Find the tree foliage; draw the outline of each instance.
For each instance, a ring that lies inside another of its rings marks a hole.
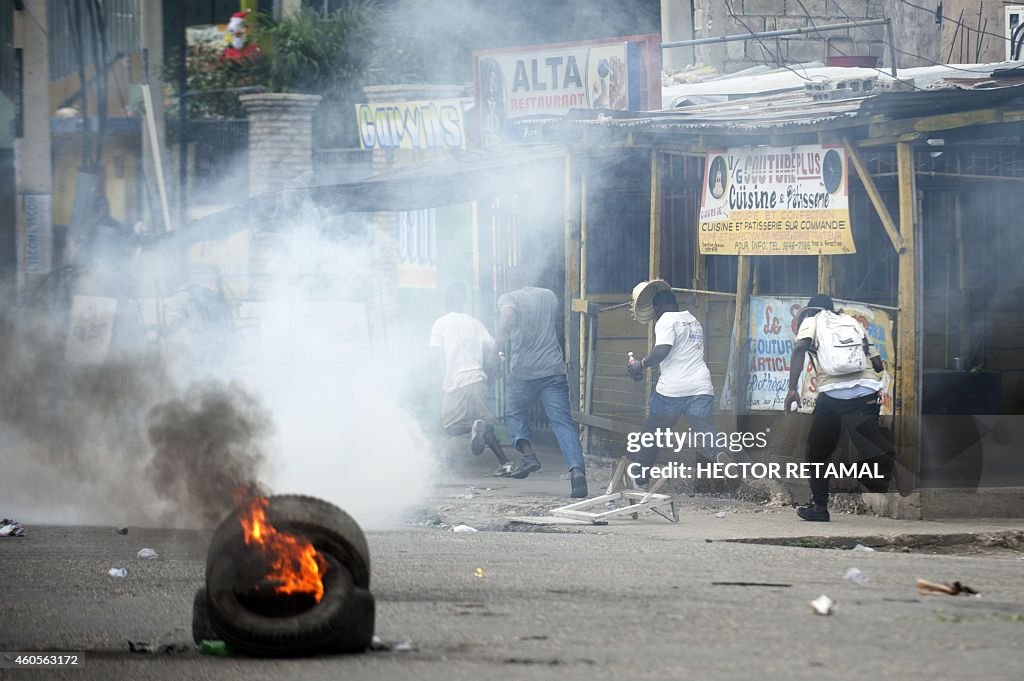
[[[251,15],[249,39],[259,45],[260,53],[256,59],[233,61],[222,58],[222,50],[212,45],[193,45],[189,47],[187,66],[188,109],[190,118],[242,118],[245,114],[232,89],[243,87],[261,87],[272,92],[288,92],[320,95],[323,99],[315,120],[318,144],[332,146],[351,146],[355,139],[354,104],[362,99],[362,89],[365,85],[422,79],[418,68],[396,43],[392,29],[393,13],[376,0],[353,0],[325,17],[306,7],[277,21],[264,14]],[[176,102],[178,95],[177,61],[167,60],[163,74]],[[168,106],[171,116],[176,115],[177,106]]]

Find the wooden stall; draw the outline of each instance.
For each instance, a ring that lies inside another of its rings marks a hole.
[[[579,369],[579,417],[593,453],[620,454],[624,434],[640,424],[651,385],[632,384],[624,370],[626,353],[647,354],[653,331],[632,320],[627,303],[632,285],[645,279],[664,278],[679,292],[682,304],[696,313],[706,327],[708,356],[719,397],[730,357],[737,369],[731,413],[723,409],[720,418],[743,418],[746,338],[750,295],[774,295],[806,298],[818,291],[890,310],[893,324],[894,427],[899,465],[919,477],[935,467],[922,443],[922,419],[952,414],[1014,415],[1024,410],[1024,313],[1018,304],[1024,280],[1018,273],[1024,240],[1014,234],[1024,204],[1016,191],[1024,180],[1024,143],[1021,139],[1024,93],[1019,76],[963,78],[950,90],[858,93],[855,97],[816,97],[811,91],[748,97],[732,102],[647,113],[596,114],[545,126],[544,137],[569,149],[565,185],[567,330],[573,362]],[[853,252],[794,255],[714,255],[700,252],[697,228],[706,153],[734,147],[793,147],[812,143],[845,151]],[[623,154],[621,172],[588,177],[572,160],[599,152]],[[936,395],[949,383],[985,397],[936,407]],[[618,220],[614,230],[594,229],[608,211],[622,211],[633,201],[632,218]],[[1005,469],[1006,481],[1019,476],[1020,460]],[[628,184],[634,193],[628,199],[614,191]],[[611,190],[616,205],[599,200]],[[985,483],[967,474],[967,483]]]

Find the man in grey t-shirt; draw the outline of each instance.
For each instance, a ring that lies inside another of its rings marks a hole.
[[[503,294],[498,301],[500,316],[490,361],[497,363],[499,350],[511,339],[511,359],[506,391],[506,416],[514,446],[523,456],[512,477],[521,479],[542,468],[530,443],[529,408],[539,398],[571,476],[571,497],[584,498],[588,493],[583,456],[577,426],[570,416],[568,387],[563,353],[558,341],[559,314],[557,297],[551,290],[533,287],[525,287]]]

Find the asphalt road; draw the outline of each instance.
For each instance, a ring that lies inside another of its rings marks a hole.
[[[85,667],[75,670],[0,670],[0,678],[181,680],[185,679],[372,679],[429,681],[436,679],[800,679],[1019,679],[1024,662],[1024,561],[1015,556],[957,557],[764,546],[663,536],[489,532],[457,534],[429,528],[370,534],[374,592],[378,600],[378,635],[386,641],[410,641],[414,650],[286,661],[204,657],[190,647],[191,597],[203,580],[202,563],[208,532],[134,529],[125,537],[108,528],[30,527],[27,538],[0,540],[0,640],[6,650],[85,651]],[[912,586],[918,576],[942,581],[958,579],[981,590],[981,597],[919,597]],[[839,602],[832,617],[814,616],[808,602],[824,593]],[[129,653],[129,642],[179,647],[168,653]],[[845,571],[857,566],[871,578],[863,587],[843,580]],[[772,582],[790,587],[716,586],[714,581]],[[134,557],[141,547],[154,547],[161,556],[152,562]],[[129,570],[126,579],[110,578],[107,569],[122,566]]]

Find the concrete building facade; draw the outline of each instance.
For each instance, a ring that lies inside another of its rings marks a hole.
[[[818,26],[856,21],[891,18],[896,55],[896,63],[899,68],[930,65],[941,61],[942,22],[937,23],[933,14],[894,0],[692,0],[695,38],[701,38],[798,28],[812,29]],[[700,46],[694,52],[697,63],[713,66],[720,71],[730,73],[761,64],[775,65],[825,61],[830,57],[875,57],[878,68],[888,68],[891,62],[885,25],[836,31],[819,34],[812,32],[792,36]],[[665,0],[664,5],[675,7],[691,4],[688,0]],[[665,51],[688,52],[687,48]]]

